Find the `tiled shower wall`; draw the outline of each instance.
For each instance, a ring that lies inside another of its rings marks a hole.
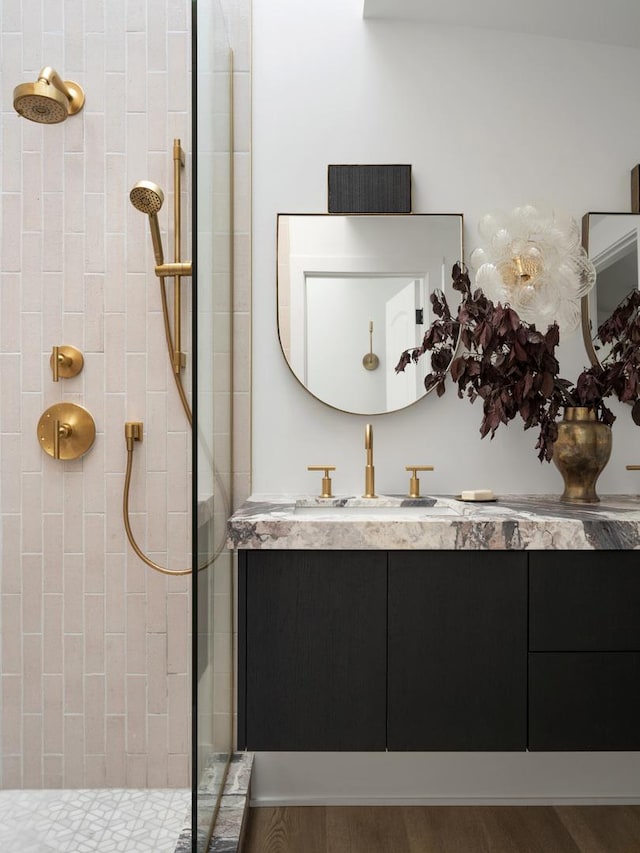
[[[127,419],[144,421],[144,440],[136,448],[131,496],[132,525],[142,547],[155,561],[176,569],[190,564],[190,435],[173,383],[166,354],[160,300],[146,218],[130,206],[127,193],[135,182],[146,177],[164,187],[167,201],[159,215],[167,256],[171,257],[172,233],[166,234],[172,209],[172,140],[178,136],[190,154],[190,3],[179,0],[1,0],[1,135],[0,438],[2,725],[2,787],[186,786],[189,782],[189,578],[166,578],[143,565],[128,547],[120,514],[126,454],[122,428]],[[78,80],[86,91],[85,110],[60,125],[40,126],[19,118],[12,110],[12,90],[19,83],[34,80],[41,66],[53,65],[64,79]],[[36,437],[37,420],[47,407],[63,399],[84,405],[95,418],[97,434],[93,448],[80,461],[58,462],[41,452]],[[80,376],[53,384],[48,357],[54,344],[72,344],[83,351],[86,365]],[[186,191],[183,198],[186,235],[190,205]],[[184,307],[188,326],[190,287],[185,287]],[[189,155],[183,185],[189,187]],[[187,332],[183,347],[190,354],[191,342]]]

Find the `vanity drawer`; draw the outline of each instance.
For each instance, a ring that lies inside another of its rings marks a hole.
[[[530,653],[529,661],[529,751],[597,750],[640,750],[640,652],[553,652],[549,653]]]
[[[640,557],[636,551],[551,551],[547,552],[531,552],[529,556],[529,651],[640,651]]]

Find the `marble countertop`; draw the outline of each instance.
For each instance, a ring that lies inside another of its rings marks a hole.
[[[557,496],[497,495],[494,502],[463,502],[452,496],[426,496],[416,500],[397,496],[369,499],[347,496],[325,499],[291,495],[253,495],[229,518],[227,546],[233,549],[413,550],[491,550],[602,549],[629,550],[640,549],[640,497],[627,495],[602,496],[599,504],[577,505],[562,503]]]

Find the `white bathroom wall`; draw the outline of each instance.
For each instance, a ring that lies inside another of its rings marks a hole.
[[[435,464],[435,471],[422,478],[429,492],[454,493],[463,488],[489,487],[500,493],[560,493],[561,479],[553,467],[536,461],[534,432],[524,433],[518,421],[501,428],[493,441],[479,439],[480,408],[457,398],[450,386],[444,398],[428,397],[405,411],[371,418],[348,415],[330,409],[307,394],[289,372],[278,344],[276,325],[276,213],[326,212],[326,170],[329,163],[412,163],[414,212],[464,212],[466,254],[476,245],[476,224],[483,212],[542,198],[580,218],[588,210],[629,210],[629,172],[639,159],[640,114],[635,110],[639,51],[574,41],[470,29],[362,19],[360,0],[254,0],[253,107],[253,492],[313,492],[319,483],[305,468],[318,459],[336,466],[336,493],[358,493],[364,486],[363,425],[370,419],[375,428],[376,483],[380,492],[406,489],[405,464]],[[348,754],[346,760],[329,754],[258,754],[252,788],[254,799],[264,802],[324,802],[459,801],[630,798],[640,797],[633,756],[467,755],[401,757]],[[601,492],[637,492],[639,482],[623,466],[640,458],[640,436],[625,407],[615,405],[614,451],[600,482]],[[587,360],[578,335],[563,344],[560,355],[563,375],[573,379]]]
[[[180,137],[188,158],[183,187],[183,219],[186,239],[190,216],[190,4],[184,0],[3,0],[1,8],[0,115],[2,125],[0,343],[0,450],[2,530],[2,787],[185,786],[189,784],[190,633],[190,578],[168,578],[150,570],[130,551],[124,532],[121,507],[126,456],[123,429],[125,420],[144,421],[144,441],[136,447],[131,495],[132,526],[144,551],[161,564],[180,569],[190,564],[190,433],[170,374],[147,218],[129,205],[129,190],[138,179],[151,179],[165,188],[166,202],[159,215],[167,257],[171,256],[172,234],[166,234],[172,211],[172,141]],[[61,125],[40,126],[19,118],[11,107],[14,86],[36,79],[38,70],[47,63],[86,89],[84,110]],[[41,452],[36,436],[37,421],[48,405],[69,399],[90,409],[98,430],[94,447],[80,461],[58,462]],[[73,344],[84,352],[85,368],[78,377],[53,383],[48,359],[54,344]],[[184,287],[185,337],[183,344],[191,366],[190,287]]]
[[[638,51],[575,41],[424,24],[363,19],[360,0],[313,0],[254,0],[253,171],[254,230],[253,335],[253,492],[308,492],[317,486],[305,467],[319,458],[336,465],[336,492],[355,493],[363,487],[363,424],[370,419],[374,425],[377,488],[384,492],[405,489],[405,464],[435,464],[435,471],[423,480],[431,492],[454,493],[463,488],[489,487],[500,493],[559,493],[562,479],[553,467],[537,462],[534,431],[524,432],[518,420],[500,429],[493,441],[479,439],[480,407],[458,399],[451,385],[442,400],[433,395],[402,412],[370,418],[341,414],[307,395],[288,370],[277,340],[275,275],[276,213],[327,212],[327,165],[331,163],[412,163],[414,212],[464,212],[466,255],[477,245],[476,224],[483,212],[542,198],[580,218],[588,210],[629,210],[629,170],[637,163],[640,115],[635,111]],[[631,421],[628,407],[616,405],[613,456],[599,483],[600,492],[636,492],[638,476],[624,471],[625,463],[639,461],[640,433]],[[578,332],[560,348],[562,375],[573,379],[587,361]]]

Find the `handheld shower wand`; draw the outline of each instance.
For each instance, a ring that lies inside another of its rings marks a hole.
[[[180,171],[184,164],[184,154],[179,139],[174,139],[173,151],[174,171],[174,263],[165,263],[157,215],[164,200],[164,194],[158,185],[150,181],[143,180],[135,184],[130,193],[130,200],[136,209],[148,215],[156,263],[155,272],[161,281],[163,301],[166,299],[164,281],[166,277],[174,277],[174,310],[173,339],[170,345],[172,365],[175,375],[179,375],[186,363],[186,356],[181,350],[181,277],[192,275],[192,265],[190,261],[182,262],[181,257],[181,194]],[[168,339],[172,336],[168,333]]]
[[[130,193],[130,199],[134,207],[139,211],[148,215],[156,265],[162,265],[164,261],[163,249],[157,214],[160,210],[164,201],[164,193],[158,185],[150,181],[143,180],[136,183]]]

